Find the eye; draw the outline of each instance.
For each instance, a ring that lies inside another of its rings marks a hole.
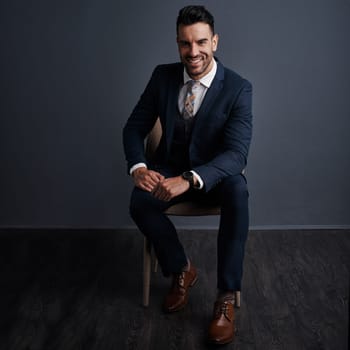
[[[179,44],[182,48],[186,48],[190,46],[189,42],[184,41],[180,41]]]

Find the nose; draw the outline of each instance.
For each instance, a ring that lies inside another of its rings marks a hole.
[[[190,48],[190,56],[193,57],[197,56],[199,53],[198,46],[196,44],[192,44]]]

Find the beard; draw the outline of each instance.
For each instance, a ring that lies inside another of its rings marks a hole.
[[[210,66],[213,58],[206,55],[198,55],[194,57],[189,56],[182,58],[182,61],[184,65],[189,76],[194,78],[197,77],[201,77],[207,74],[210,70]]]

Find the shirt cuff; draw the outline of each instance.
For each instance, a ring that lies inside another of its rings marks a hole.
[[[129,175],[133,175],[131,174],[137,169],[143,167],[147,168],[147,165],[144,163],[138,163],[134,165],[130,168]]]
[[[202,189],[204,187],[204,183],[200,176],[195,172],[196,171],[191,170],[192,173],[197,180],[199,184],[199,186],[194,187],[197,189]]]

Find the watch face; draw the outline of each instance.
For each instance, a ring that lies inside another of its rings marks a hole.
[[[187,171],[183,173],[183,177],[187,180],[189,180],[193,179],[193,176],[192,172]]]
[[[193,173],[189,171],[187,171],[183,173],[182,176],[185,180],[189,182],[190,186],[191,187],[195,186],[194,185]]]

